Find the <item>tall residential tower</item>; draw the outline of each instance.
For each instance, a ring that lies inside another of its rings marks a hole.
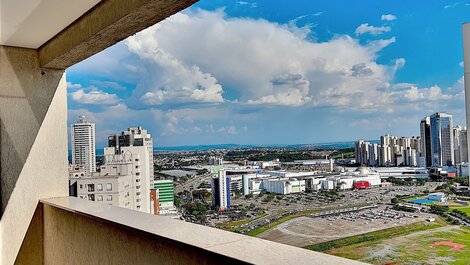
[[[72,164],[77,165],[82,165],[88,175],[96,171],[96,160],[95,129],[95,124],[89,122],[85,120],[85,116],[80,116],[78,122],[71,125],[71,137],[72,159]]]

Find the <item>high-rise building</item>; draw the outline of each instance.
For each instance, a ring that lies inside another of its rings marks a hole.
[[[72,164],[77,165],[83,166],[83,167],[88,175],[96,171],[96,160],[95,129],[95,124],[89,122],[85,120],[85,116],[80,116],[78,122],[71,125],[71,137],[72,159]]]
[[[360,140],[355,143],[356,162],[362,164],[373,166],[418,166],[418,153],[420,149],[420,137],[398,137],[386,134],[386,135],[381,136],[381,144],[379,145],[375,143],[367,142]]]
[[[430,128],[431,148],[432,166],[435,167],[449,166],[454,164],[454,147],[453,126],[452,115],[445,113],[436,113],[430,116]]]
[[[361,164],[365,162],[362,160],[363,154],[362,149],[362,145],[364,142],[364,140],[358,140],[355,144],[355,157],[356,163]]]
[[[454,146],[454,154],[455,164],[459,164],[463,162],[468,162],[468,153],[467,136],[467,132],[466,127],[458,126],[457,126],[453,128]]]
[[[219,157],[215,157],[211,156],[210,158],[209,156],[209,165],[223,165],[223,158]]]
[[[120,134],[114,135],[108,137],[108,143],[109,147],[104,148],[104,155],[110,155],[114,154],[130,156],[131,154],[134,158],[135,168],[139,170],[136,174],[136,182],[139,184],[135,190],[135,200],[141,202],[142,211],[150,213],[153,211],[150,203],[151,199],[150,194],[150,190],[154,188],[153,148],[153,141],[150,134],[146,130],[141,127],[137,127],[135,128],[130,128],[126,131],[122,131]]]
[[[431,167],[432,165],[431,144],[430,123],[430,117],[426,117],[420,121],[420,147],[420,156],[422,160],[424,162],[422,166]]]
[[[226,209],[230,208],[230,178],[226,176],[226,172],[223,168],[218,172],[218,176],[214,178],[212,178],[212,204],[213,206],[217,206],[219,207],[219,211],[223,211]]]

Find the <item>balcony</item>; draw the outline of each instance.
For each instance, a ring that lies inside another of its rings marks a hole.
[[[44,199],[39,202],[16,260],[14,264],[339,264],[362,264],[362,263],[294,247],[264,240],[159,216],[155,216],[136,211],[78,199],[73,197],[61,197],[63,198]]]
[[[197,0],[92,0],[69,1],[24,0],[19,4],[14,0],[0,0],[0,172],[0,264],[206,264],[233,264],[244,263],[267,264],[361,264],[358,262],[203,226],[106,205],[102,203],[68,197],[67,124],[67,83],[65,69],[166,18],[197,2]],[[466,25],[466,36],[470,36],[470,25]],[[467,50],[465,64],[469,63],[470,54]],[[470,42],[470,38],[466,37],[467,48]]]

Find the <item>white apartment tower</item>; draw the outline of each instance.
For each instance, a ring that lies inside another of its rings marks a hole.
[[[88,175],[96,171],[96,160],[95,129],[95,124],[89,122],[85,120],[85,116],[80,116],[78,122],[71,125],[71,137],[72,159],[72,164],[77,165],[82,165]]]
[[[141,211],[151,213],[152,209],[150,201],[151,201],[150,191],[154,186],[153,140],[147,130],[140,127],[131,127],[126,131],[122,131],[120,134],[114,135],[108,137],[108,146],[104,150],[104,155],[123,155],[127,157],[132,156],[134,159],[134,166],[137,172],[135,174],[135,182],[139,184],[134,190],[135,194],[135,200],[139,202]]]

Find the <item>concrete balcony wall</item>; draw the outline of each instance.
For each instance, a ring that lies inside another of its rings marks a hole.
[[[70,265],[81,264],[234,264],[362,264],[358,262],[273,242],[172,219],[108,205],[101,203],[82,200],[72,197],[42,200],[38,207],[19,255],[16,264],[66,264]]]
[[[0,264],[13,264],[19,250],[40,198],[67,196],[67,136],[66,113],[66,84],[64,70],[40,69],[38,61],[38,51],[31,49],[17,48],[0,46],[0,158],[1,177],[0,248]]]

